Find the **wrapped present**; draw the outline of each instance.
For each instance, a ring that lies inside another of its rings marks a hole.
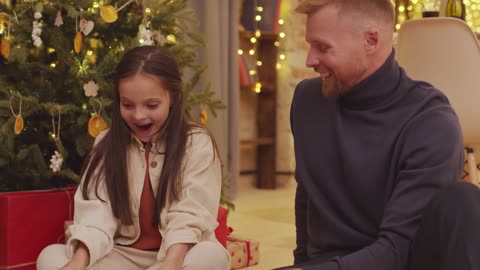
[[[230,269],[238,269],[258,264],[259,262],[259,242],[255,240],[247,239],[242,238],[233,236],[227,236],[227,250],[229,251],[231,258],[231,262]]]
[[[35,270],[36,259],[43,248],[54,243],[63,243],[64,239],[64,221],[73,218],[73,200],[76,187],[50,190],[11,192],[0,193],[0,269],[31,270]]]

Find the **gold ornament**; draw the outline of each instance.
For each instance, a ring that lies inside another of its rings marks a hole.
[[[14,92],[10,90],[11,95],[12,95],[9,101],[10,108],[13,115],[14,117],[15,115],[14,132],[17,136],[18,135],[23,131],[24,125],[24,121],[22,115],[21,117],[22,105],[22,97],[20,93],[17,93],[18,97],[20,98],[19,105],[19,113],[17,114],[15,113],[13,108],[12,101],[15,96]]]
[[[106,129],[106,124],[104,120],[100,115],[96,114],[95,114],[89,119],[88,126],[88,133],[91,137],[96,138],[100,132]]]
[[[20,115],[22,114],[18,114],[16,117],[14,128],[14,131],[16,135],[19,135],[22,131],[24,127],[24,121],[22,116]]]
[[[105,5],[100,8],[100,15],[103,20],[107,23],[111,23],[115,22],[118,18],[117,10],[112,6],[110,5]]]
[[[8,59],[10,55],[11,49],[10,43],[8,39],[4,38],[0,41],[0,52],[2,56],[6,59]]]
[[[78,31],[75,36],[74,41],[74,50],[77,54],[81,52],[82,48],[82,44],[83,40],[82,35],[80,31]]]
[[[204,126],[208,120],[208,116],[207,112],[205,108],[201,108],[200,115],[200,121]]]
[[[99,104],[98,112],[94,104],[92,102],[91,104],[93,108],[94,112],[88,123],[88,133],[91,137],[96,138],[101,131],[106,130],[107,126],[104,120],[100,115],[100,113],[102,109],[102,103],[97,99],[93,99]]]

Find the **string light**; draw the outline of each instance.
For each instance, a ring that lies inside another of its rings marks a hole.
[[[437,9],[441,7],[438,4],[438,0],[410,0],[407,6],[400,4],[397,9],[397,23],[395,27],[397,31],[400,29],[401,25],[407,18],[406,14],[407,10],[410,19],[416,19],[422,17],[422,11],[423,7],[428,6],[433,6]],[[479,33],[480,31],[480,0],[463,0],[466,8],[466,13],[465,20],[467,24],[471,27],[473,31]]]
[[[174,35],[170,34],[171,35],[167,35],[166,39],[174,43],[176,43],[176,37]]]
[[[249,43],[243,45],[248,46],[237,50],[238,55],[242,56],[248,53],[245,60],[246,62],[251,64],[251,67],[247,67],[247,71],[249,75],[253,81],[252,85],[252,89],[256,94],[261,93],[262,89],[262,84],[259,80],[258,75],[258,68],[263,66],[263,59],[259,59],[260,55],[257,54],[257,47],[262,35],[266,35],[261,30],[257,28],[257,25],[261,25],[261,21],[266,18],[263,13],[265,8],[262,6],[256,6],[254,10],[255,12],[253,19],[254,29],[255,29],[254,33],[250,36],[248,38]],[[274,68],[279,69],[283,66],[281,62],[286,59],[285,53],[281,52],[281,46],[280,40],[285,38],[286,36],[285,32],[281,31],[278,31],[278,27],[285,25],[285,20],[278,18],[278,24],[274,30],[275,32],[270,37],[270,33],[266,33],[267,35],[266,39],[274,38],[275,33],[278,33],[278,41],[276,37],[274,41],[274,46],[279,49],[277,56],[277,60]]]
[[[262,84],[259,82],[257,82],[256,84],[255,82],[254,89],[253,88],[254,92],[258,94],[259,93],[260,93],[262,88]]]

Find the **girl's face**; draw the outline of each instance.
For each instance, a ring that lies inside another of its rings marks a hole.
[[[165,123],[169,113],[171,102],[169,92],[164,88],[162,83],[159,79],[149,75],[140,73],[134,75],[120,80],[119,82],[120,112],[122,117],[136,137],[143,142],[151,142],[153,136],[161,130]]]

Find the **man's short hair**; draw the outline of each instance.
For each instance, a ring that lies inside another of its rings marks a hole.
[[[302,0],[296,8],[295,11],[302,14],[310,15],[322,8],[328,5],[335,5],[339,7],[340,13],[357,12],[363,15],[368,16],[372,19],[376,20],[383,19],[383,22],[387,23],[393,28],[395,21],[395,15],[394,6],[391,0]]]

